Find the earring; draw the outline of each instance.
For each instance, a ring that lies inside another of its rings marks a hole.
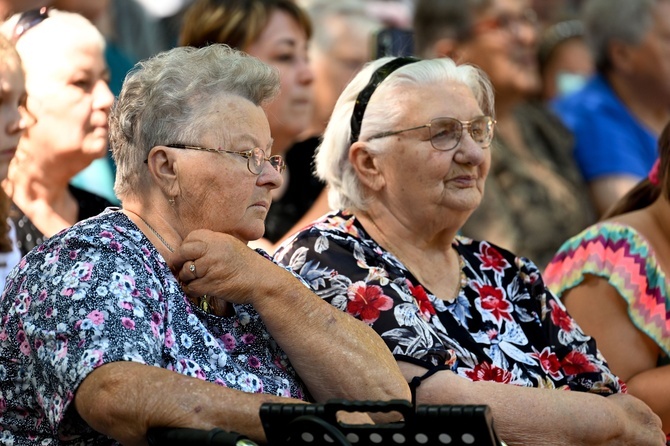
[[[175,205],[175,199],[173,198],[169,198],[168,201],[171,207],[174,207]]]

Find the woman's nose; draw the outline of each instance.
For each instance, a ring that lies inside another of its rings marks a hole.
[[[21,133],[34,124],[35,124],[36,120],[34,116],[29,112],[25,106],[19,106],[14,112],[7,129],[8,134],[12,134]]]
[[[94,98],[94,109],[111,109],[114,102],[115,98],[109,87],[107,82],[101,78],[95,85]]]
[[[265,161],[263,165],[262,171],[257,178],[257,185],[262,186],[268,187],[272,190],[278,188],[282,185],[284,180],[282,175],[269,161]]]

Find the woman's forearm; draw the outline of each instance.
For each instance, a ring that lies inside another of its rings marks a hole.
[[[208,430],[216,427],[245,435],[257,441],[266,441],[259,415],[260,406],[265,402],[302,403],[301,401],[264,394],[253,394],[231,389],[161,368],[132,362],[115,362],[101,366],[88,375],[76,391],[74,405],[79,414],[93,429],[113,438],[125,445],[147,445],[146,434],[149,427],[184,427]]]
[[[270,332],[287,354],[299,375],[317,401],[324,401],[330,398],[343,398],[353,400],[371,400],[410,399],[409,388],[390,351],[378,334],[365,324],[328,304],[300,283],[286,271],[281,271],[289,276],[264,281],[271,286],[266,291],[266,297],[255,299],[254,306],[261,316]],[[262,292],[262,286],[256,290]]]
[[[654,412],[659,415],[663,423],[663,428],[666,433],[670,433],[670,365],[650,369],[633,376],[627,382],[628,392],[646,402]]]
[[[646,405],[632,396],[619,394],[608,397],[588,393],[549,389],[529,388],[491,382],[472,382],[447,371],[435,374],[424,381],[417,389],[418,404],[485,404],[491,408],[496,429],[500,437],[509,445],[573,445],[577,446],[598,445],[651,445],[662,446],[665,442],[658,426],[659,422]],[[402,362],[401,367],[407,378],[423,375],[425,369]]]

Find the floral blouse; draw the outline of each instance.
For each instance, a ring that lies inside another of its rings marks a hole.
[[[369,324],[379,333],[398,360],[411,362],[428,368],[445,367],[471,381],[492,381],[530,387],[553,388],[608,394],[622,391],[621,382],[611,373],[596,347],[594,340],[583,333],[558,300],[546,289],[536,266],[529,261],[491,244],[457,236],[453,245],[461,257],[462,281],[458,297],[451,304],[436,297],[419,283],[398,259],[375,242],[352,213],[342,212],[327,215],[286,242],[275,254],[275,260],[300,274],[321,297],[336,307]]]
[[[77,414],[71,403],[78,386],[96,367],[116,361],[131,361],[163,368],[245,392],[264,393],[304,399],[304,390],[287,357],[266,330],[259,316],[250,305],[234,305],[236,313],[232,318],[209,315],[190,303],[162,257],[140,230],[123,213],[109,210],[99,216],[83,221],[51,238],[30,252],[9,275],[5,291],[0,299],[0,403],[0,444],[25,445],[108,445],[116,442],[90,429]]]

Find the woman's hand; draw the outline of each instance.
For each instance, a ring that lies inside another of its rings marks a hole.
[[[273,275],[290,274],[257,253],[233,236],[206,230],[196,230],[187,235],[175,252],[170,266],[183,284],[185,293],[192,297],[208,296],[215,299],[224,299],[228,302],[242,304],[252,304],[260,285],[259,280],[266,282],[272,280]]]

